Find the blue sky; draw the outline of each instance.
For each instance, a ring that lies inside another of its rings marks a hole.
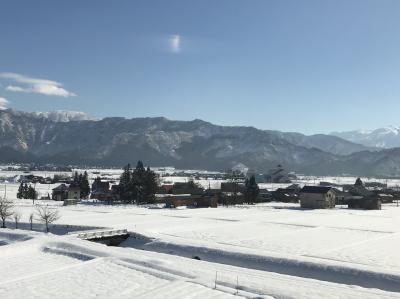
[[[271,1],[204,0],[158,1],[89,1],[73,0],[57,1],[1,0],[0,8],[0,105],[6,98],[8,107],[27,111],[70,110],[83,111],[94,117],[117,116],[133,117],[164,116],[171,119],[188,120],[197,118],[223,125],[247,125],[259,128],[303,132],[307,134],[356,129],[370,129],[388,125],[399,125],[400,95],[400,1],[393,0]]]

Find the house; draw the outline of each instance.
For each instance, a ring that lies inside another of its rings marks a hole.
[[[63,201],[67,199],[71,199],[80,200],[80,187],[76,185],[72,184],[68,186],[64,183],[52,189],[52,199],[58,201]]]
[[[218,196],[216,195],[205,195],[195,198],[194,206],[198,208],[217,208],[218,206]]]
[[[70,185],[68,188],[68,192],[67,199],[71,199],[80,200],[80,190],[81,192],[79,185],[71,184]]]
[[[45,183],[45,178],[41,176],[37,176],[32,174],[27,174],[29,175],[21,175],[18,181],[24,183],[41,183],[41,184]]]
[[[322,180],[319,184],[319,186],[330,187],[332,188],[335,194],[335,197],[336,205],[346,205],[347,203],[346,198],[347,198],[349,193],[341,190],[342,189],[340,185],[329,182],[322,182]],[[349,190],[348,188],[347,190]]]
[[[298,203],[299,199],[300,186],[296,184],[293,184],[285,188],[279,188],[276,190],[272,192],[272,200],[280,202],[293,202]]]
[[[393,203],[394,199],[395,198],[393,194],[384,193],[381,193],[377,194],[377,195],[383,204],[384,203]]]
[[[381,200],[378,196],[354,196],[354,195],[347,198],[348,208],[360,209],[375,210],[380,210],[381,208],[382,201]]]
[[[52,199],[58,201],[62,201],[68,198],[68,186],[64,183],[52,189]]]
[[[173,194],[194,194],[198,195],[202,194],[204,190],[203,189],[200,185],[197,184],[192,181],[188,181],[190,182],[175,182],[171,190],[169,191]]]
[[[241,193],[221,192],[218,196],[218,203],[222,204],[223,205],[231,205],[244,204],[245,199],[243,194]]]
[[[102,192],[106,192],[109,191],[110,187],[110,183],[107,181],[101,181],[101,179],[100,178],[96,178],[92,184],[92,191]]]
[[[92,184],[90,199],[96,199],[102,201],[109,201],[114,199],[114,195],[112,191],[111,189],[110,191],[110,183],[107,181],[101,181],[101,179],[100,178],[96,178]]]
[[[348,195],[348,193],[341,190],[335,187],[332,187],[332,188],[335,193],[335,197],[336,205],[345,205],[346,203],[346,198]]]
[[[157,193],[165,194],[172,193],[172,190],[174,186],[174,184],[164,184],[159,187],[158,186],[158,191]]]
[[[199,208],[206,208],[210,207],[213,208],[217,208],[218,204],[218,198],[216,195],[212,196],[204,195],[198,195],[183,194],[179,195],[169,196],[165,197],[165,203],[167,208],[175,208],[181,206],[189,206]]]
[[[254,176],[256,183],[265,183],[266,179],[265,178],[265,174],[256,172],[255,170],[249,169],[246,174],[246,178],[248,179]]]
[[[268,202],[272,200],[272,193],[270,192],[266,189],[260,189],[257,198],[256,202]]]
[[[277,167],[269,170],[267,174],[264,175],[265,179],[267,183],[291,183],[291,179],[296,179],[296,176],[292,173],[287,172],[282,166],[283,165],[277,165]]]
[[[96,199],[100,201],[111,201],[115,199],[114,196],[113,192],[110,190],[109,190],[105,192],[99,191],[95,191],[91,192],[91,194],[90,198],[92,199]]]
[[[221,192],[238,193],[244,193],[245,189],[245,184],[241,182],[222,182],[221,185]]]
[[[320,209],[333,208],[335,207],[336,195],[335,191],[332,187],[322,186],[304,186],[300,191],[300,204],[302,208]]]

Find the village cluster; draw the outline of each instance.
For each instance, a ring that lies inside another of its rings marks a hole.
[[[381,204],[396,202],[400,199],[400,191],[396,188],[388,188],[387,184],[376,182],[363,182],[359,177],[353,184],[340,184],[321,181],[317,184],[307,183],[299,183],[295,175],[286,171],[280,164],[262,176],[250,172],[246,175],[238,171],[234,171],[227,173],[203,174],[189,174],[184,172],[171,174],[167,174],[160,172],[156,174],[152,171],[143,168],[143,174],[153,174],[155,182],[150,182],[151,187],[147,188],[145,182],[143,186],[134,186],[133,189],[136,194],[135,200],[129,200],[133,195],[125,190],[131,183],[127,181],[125,188],[122,184],[124,174],[117,180],[99,175],[89,181],[87,173],[68,176],[56,176],[52,178],[45,178],[29,174],[20,177],[20,189],[25,186],[28,195],[22,198],[34,198],[38,195],[32,195],[33,185],[37,182],[46,182],[58,185],[40,199],[63,201],[65,205],[75,204],[84,199],[92,200],[110,204],[123,203],[157,204],[169,208],[175,208],[183,206],[200,208],[205,207],[215,208],[219,205],[231,205],[252,204],[272,201],[290,203],[299,203],[301,208],[312,209],[319,209],[334,208],[337,204],[342,207],[346,205],[350,208],[369,209],[381,209]],[[207,181],[220,180],[219,186],[212,185],[205,186],[198,183],[201,178]],[[175,182],[168,180],[174,176],[186,177],[184,182]],[[278,188],[272,190],[262,187],[263,183],[275,184]],[[146,198],[138,201],[139,194],[147,193]],[[135,177],[134,170],[130,176]]]

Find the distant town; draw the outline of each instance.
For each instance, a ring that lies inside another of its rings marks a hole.
[[[300,176],[285,169],[282,165],[278,165],[265,174],[257,174],[251,171],[232,170],[225,172],[218,172],[183,170],[177,170],[173,168],[147,168],[140,160],[134,167],[127,165],[123,170],[113,169],[105,169],[75,170],[71,167],[49,165],[45,166],[13,165],[3,166],[0,182],[19,183],[17,197],[26,199],[63,201],[65,205],[77,204],[80,200],[87,200],[96,201],[108,204],[154,204],[168,208],[187,207],[198,208],[263,203],[268,202],[299,203],[301,208],[310,209],[328,209],[337,206],[362,209],[381,209],[382,203],[389,203],[398,202],[400,198],[400,187],[393,183],[389,187],[388,180],[366,178],[364,182],[361,178],[354,178],[354,183],[345,178],[340,183],[340,177],[330,178],[316,178]],[[45,192],[39,185],[52,185]],[[7,176],[11,171],[16,174]]]

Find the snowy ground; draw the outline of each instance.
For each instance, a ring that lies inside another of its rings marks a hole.
[[[57,235],[41,233],[44,227],[35,222],[34,232],[29,231],[28,217],[35,209],[33,201],[15,199],[18,184],[0,184],[0,193],[15,202],[15,209],[22,214],[20,230],[0,228],[0,272],[3,278],[0,283],[0,298],[92,298],[228,298],[232,297],[265,298],[400,298],[400,208],[393,204],[387,204],[379,211],[351,210],[339,207],[331,210],[301,210],[298,204],[269,203],[252,206],[222,207],[215,209],[168,209],[131,206],[111,206],[87,201],[75,206],[63,207],[61,202],[47,201],[36,201],[35,205],[45,204],[59,210],[61,217],[51,231]],[[130,237],[118,249],[82,240],[65,234],[70,231],[103,228],[125,228],[141,238]],[[36,184],[36,188],[41,195],[47,195],[53,186]],[[7,227],[12,228],[13,224],[11,218]],[[319,178],[325,181],[332,178]]]
[[[342,208],[331,210],[302,210],[295,204],[283,204],[273,203],[260,205],[211,209],[160,209],[131,206],[110,206],[87,202],[74,206],[63,207],[57,202],[39,202],[59,209],[61,217],[55,230],[58,234],[71,230],[100,227],[123,228],[143,236],[142,240],[130,238],[119,249],[76,239],[70,235],[58,236],[20,230],[0,230],[0,244],[7,244],[0,247],[0,271],[8,274],[0,284],[0,298],[37,298],[70,297],[161,298],[223,298],[235,295],[239,280],[239,296],[250,298],[262,297],[291,298],[400,298],[400,260],[398,252],[400,245],[400,207],[385,205],[381,211],[350,210]],[[22,222],[27,222],[27,217],[35,208],[30,200],[15,200],[16,209],[23,214]],[[217,272],[217,289],[213,289]],[[201,261],[193,260],[194,256],[200,257]]]
[[[315,298],[400,298],[399,294],[385,291],[291,276],[208,262],[128,248],[115,248],[76,239],[70,236],[59,236],[4,229],[0,231],[0,237],[11,243],[0,248],[0,259],[2,278],[0,285],[0,298],[170,298]]]

